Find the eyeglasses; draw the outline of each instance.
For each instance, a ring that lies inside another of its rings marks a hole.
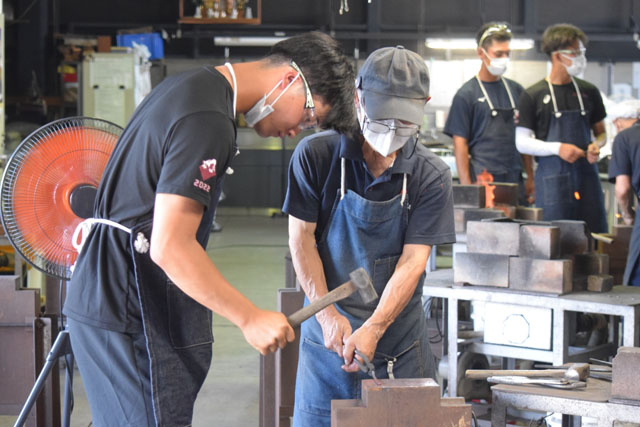
[[[419,131],[419,125],[407,126],[394,126],[384,123],[376,121],[373,121],[367,118],[366,120],[367,129],[375,133],[382,134],[394,131],[395,135],[400,136],[406,137],[410,137],[414,135]]]
[[[563,54],[574,56],[584,55],[586,52],[586,48],[582,47],[583,48],[573,49],[567,49],[557,50],[556,52]]]
[[[318,119],[315,114],[315,107],[313,99],[310,88],[307,81],[298,65],[292,60],[290,63],[291,67],[295,69],[298,73],[302,81],[305,88],[305,108],[303,117],[298,125],[301,130],[304,130],[316,128],[319,124]]]
[[[496,33],[505,32],[511,34],[511,30],[508,25],[504,24],[499,24],[491,26],[490,27],[486,29],[480,38],[478,44],[478,46],[482,46],[484,41],[490,36]]]

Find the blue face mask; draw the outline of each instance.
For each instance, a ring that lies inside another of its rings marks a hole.
[[[250,110],[245,113],[245,120],[248,126],[252,127],[259,122],[272,113],[274,110],[273,106],[280,98],[298,78],[301,75],[298,73],[294,79],[288,84],[282,92],[270,105],[266,105],[266,100],[282,82],[281,79],[273,88],[273,89],[263,96]]]

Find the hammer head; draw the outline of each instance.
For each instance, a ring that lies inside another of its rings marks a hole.
[[[369,275],[364,268],[361,267],[349,273],[351,282],[354,284],[360,295],[364,303],[368,303],[374,301],[378,296]]]
[[[573,363],[568,368],[565,373],[565,378],[569,380],[576,381],[585,381],[589,377],[590,371],[590,365],[587,363]]]

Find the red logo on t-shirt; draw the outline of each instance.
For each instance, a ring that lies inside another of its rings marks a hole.
[[[205,181],[211,178],[212,177],[216,176],[216,166],[217,162],[216,159],[212,159],[208,160],[204,160],[201,165],[200,168],[200,172],[203,180]]]

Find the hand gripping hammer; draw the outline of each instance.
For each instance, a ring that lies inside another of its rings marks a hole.
[[[320,298],[292,314],[286,319],[294,329],[304,321],[317,313],[329,305],[346,298],[358,291],[364,303],[368,303],[375,300],[378,296],[374,288],[371,280],[367,272],[361,267],[349,273],[350,280],[339,286]]]

